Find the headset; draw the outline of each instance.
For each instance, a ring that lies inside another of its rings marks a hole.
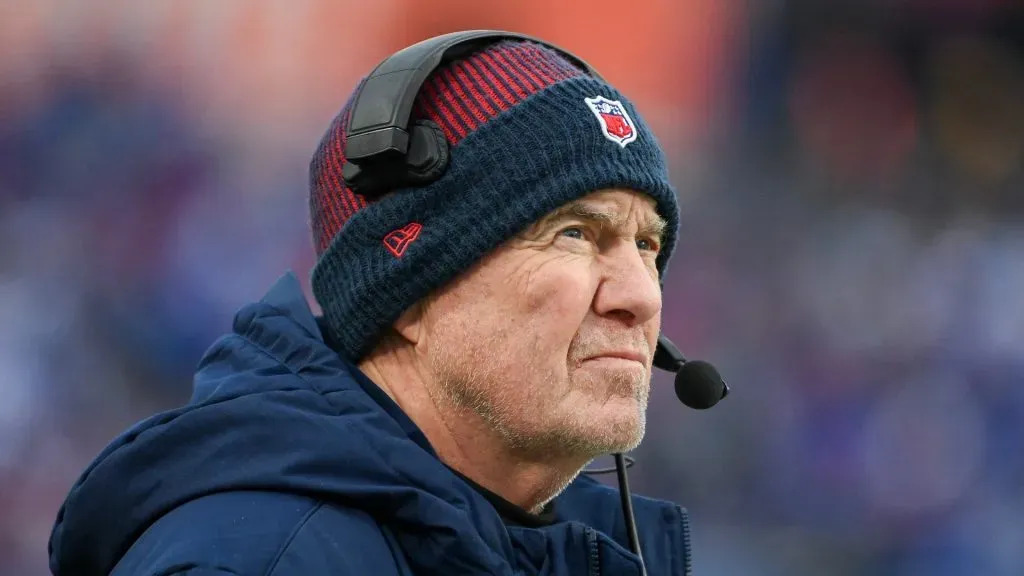
[[[501,40],[517,40],[535,43],[551,49],[592,77],[603,80],[599,73],[579,57],[555,45],[527,35],[497,30],[468,30],[432,37],[402,49],[380,62],[356,90],[345,136],[342,178],[352,190],[371,200],[396,189],[426,185],[443,176],[450,157],[447,141],[437,124],[426,120],[409,121],[413,106],[423,84],[434,71],[450,62],[467,56]],[[653,364],[657,368],[675,373],[676,396],[688,407],[706,410],[728,395],[730,388],[711,364],[700,360],[688,361],[663,333],[659,338]],[[616,471],[631,551],[640,559],[642,571],[646,575],[625,471],[634,461],[623,454],[614,454],[615,468],[586,470],[590,475]]]
[[[405,48],[382,61],[356,90],[346,133],[344,152],[346,161],[342,168],[342,177],[351,189],[369,199],[376,198],[388,191],[404,187],[425,185],[437,179],[444,173],[449,157],[447,141],[437,125],[425,120],[410,123],[412,108],[423,83],[435,70],[449,62],[469,55],[490,44],[509,39],[534,42],[554,50],[591,76],[601,79],[600,75],[580,58],[554,45],[529,36],[502,31],[474,30],[436,36]]]

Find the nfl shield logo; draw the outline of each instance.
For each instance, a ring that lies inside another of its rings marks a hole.
[[[637,139],[637,130],[626,109],[620,101],[607,99],[601,96],[591,98],[585,98],[585,101],[599,122],[603,133],[605,137],[623,147]]]

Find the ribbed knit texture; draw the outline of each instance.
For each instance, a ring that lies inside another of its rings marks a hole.
[[[310,205],[313,236],[319,259],[313,271],[313,291],[335,340],[349,360],[358,361],[371,350],[385,329],[407,308],[457,276],[489,252],[555,208],[600,189],[623,188],[645,192],[657,201],[658,211],[669,223],[657,263],[662,274],[674,246],[679,222],[675,192],[669,181],[664,156],[652,133],[626,98],[611,86],[580,71],[551,50],[535,44],[503,41],[435,73],[424,85],[414,107],[414,116],[436,121],[451,145],[451,161],[443,177],[424,187],[398,190],[371,204],[344,186],[341,176],[342,154],[351,98],[331,124],[310,164]],[[598,96],[620,101],[627,109],[640,136],[624,148],[604,137],[600,124],[583,99]],[[399,258],[385,246],[385,236],[412,223],[423,226]]]

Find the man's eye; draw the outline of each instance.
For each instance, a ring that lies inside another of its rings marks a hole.
[[[658,244],[648,239],[638,239],[636,244],[638,248],[642,251],[649,251],[658,252],[659,248]]]
[[[560,235],[566,236],[572,238],[580,239],[584,239],[585,235],[582,229],[578,227],[569,227],[560,231]]]

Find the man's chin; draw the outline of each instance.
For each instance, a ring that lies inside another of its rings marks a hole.
[[[631,451],[637,447],[644,437],[646,420],[639,406],[639,401],[634,398],[619,398],[616,403],[609,402],[602,407],[602,414],[592,414],[585,426],[587,440],[583,440],[584,445],[588,443],[595,456],[611,453]]]

